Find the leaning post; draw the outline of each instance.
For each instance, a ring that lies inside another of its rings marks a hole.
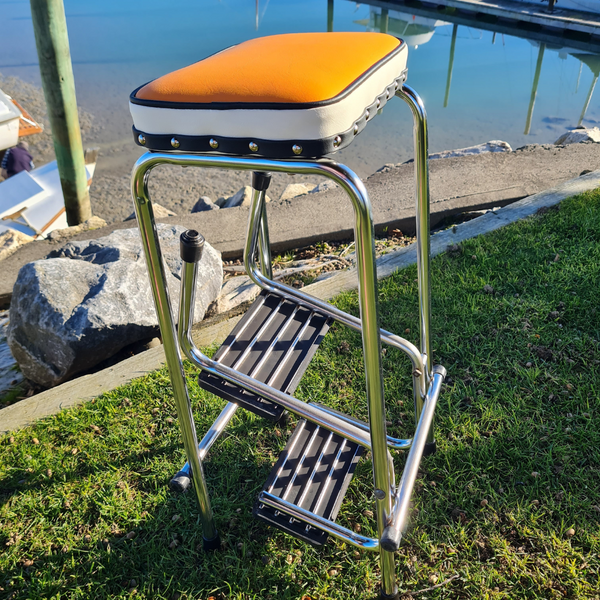
[[[84,222],[92,216],[86,174],[82,141],[77,109],[74,81],[63,0],[30,0],[33,23],[43,88],[46,101],[65,206],[68,225],[72,226]]]

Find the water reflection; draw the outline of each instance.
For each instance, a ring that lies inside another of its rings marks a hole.
[[[435,31],[438,27],[450,25],[451,23],[434,18],[420,16],[396,10],[390,10],[380,7],[371,7],[368,22],[365,20],[359,21],[355,21],[355,23],[364,25],[368,31],[378,31],[384,33],[388,33],[404,40],[410,48],[416,49],[421,45],[428,43],[433,36]]]
[[[437,29],[441,27],[452,26],[443,107],[448,108],[456,49],[456,45],[460,24],[438,19],[437,15],[427,16],[389,9],[381,6],[369,6],[369,18],[353,21],[368,30],[391,34],[404,40],[410,48],[415,49],[431,41]],[[593,76],[577,125],[581,127],[587,113],[600,72],[600,55],[592,52],[528,39],[528,42],[538,49],[525,122],[524,135],[530,135],[534,111],[546,49],[557,53],[560,59],[566,60],[569,55],[580,61],[580,66],[575,91],[577,95],[583,64],[589,68]],[[473,26],[479,26],[480,22],[473,18]],[[547,117],[543,121],[552,122],[557,120]],[[495,30],[492,37],[492,45],[496,40]],[[334,0],[328,0],[332,7]],[[428,10],[421,8],[421,13]],[[504,35],[502,37],[504,45]]]
[[[593,77],[576,127],[581,127],[591,101],[592,97],[600,72],[600,54],[582,52],[567,46],[560,46],[552,45],[530,41],[531,45],[538,46],[538,54],[535,73],[533,81],[530,101],[525,130],[526,135],[529,133],[539,82],[544,56],[545,50],[556,52],[561,60],[567,60],[569,55],[580,61],[580,65],[575,92],[577,94],[581,77],[582,69],[584,64],[589,68],[593,75]]]
[[[578,123],[580,127],[588,109],[600,72],[600,55],[592,54],[574,54],[572,55],[580,60],[582,64],[586,64],[593,74],[593,79],[588,92]]]

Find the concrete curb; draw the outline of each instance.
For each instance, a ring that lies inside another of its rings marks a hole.
[[[62,409],[73,407],[116,388],[163,366],[165,362],[163,347],[159,346],[128,359],[114,366],[93,374],[84,376],[51,389],[0,410],[0,435],[28,426],[38,419],[58,413]],[[492,211],[470,221],[433,235],[431,239],[431,255],[435,256],[445,251],[448,245],[455,244],[498,229],[534,214],[541,208],[554,206],[569,197],[600,187],[600,169],[593,172],[566,182],[548,190],[523,199],[496,211]],[[329,300],[340,293],[357,288],[356,268],[338,274],[326,280],[307,286],[303,290],[322,300]],[[377,261],[378,279],[383,278],[416,262],[416,248],[414,244],[382,256]],[[205,346],[222,342],[242,316],[238,315],[227,320],[199,328],[194,337],[197,346]]]

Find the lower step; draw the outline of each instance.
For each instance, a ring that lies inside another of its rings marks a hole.
[[[274,294],[263,291],[215,354],[214,360],[289,394],[293,393],[314,354],[329,328],[330,318]],[[201,387],[229,401],[234,402],[261,416],[275,421],[281,419],[284,409],[270,401],[213,375],[203,372],[199,375],[198,382]]]
[[[263,490],[331,521],[335,520],[359,459],[362,453],[362,447],[310,422],[300,420],[293,434],[272,470]],[[328,534],[263,504],[257,503],[254,508],[254,516],[306,542],[320,547],[326,542]]]

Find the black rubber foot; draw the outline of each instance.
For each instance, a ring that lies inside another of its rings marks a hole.
[[[380,594],[379,596],[380,600],[399,600],[400,596],[399,592],[394,593],[396,594],[390,595],[384,594],[384,592],[380,590]]]
[[[279,419],[276,423],[278,425],[282,427],[286,427],[290,421],[290,415],[288,411],[284,411]]]
[[[436,441],[430,443],[426,443],[424,448],[423,455],[424,457],[429,456],[435,454],[437,449],[436,445]]]
[[[203,537],[203,547],[204,551],[215,551],[221,549],[221,541],[220,536],[217,532],[217,535],[211,540],[207,540]]]
[[[188,474],[179,472],[170,480],[169,485],[171,490],[178,493],[182,493],[186,491],[189,487],[191,482],[191,478]]]

